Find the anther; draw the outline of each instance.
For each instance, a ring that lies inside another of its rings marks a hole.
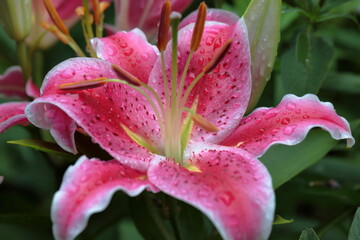
[[[170,20],[171,4],[170,0],[166,0],[168,1],[165,1],[162,7],[160,22],[158,36],[158,42],[157,44],[159,51],[164,51],[166,47],[166,45],[168,41],[168,37],[170,25]]]
[[[83,17],[85,14],[85,8],[82,6],[80,6],[75,9],[75,13],[80,17]]]
[[[99,4],[99,0],[92,0],[93,9],[94,17],[95,24],[97,24],[98,25],[100,21],[100,17]]]
[[[54,23],[61,32],[66,35],[69,35],[69,31],[68,29],[63,22],[50,0],[44,0],[44,3],[47,10],[50,16]]]
[[[85,90],[95,88],[102,86],[108,82],[107,80],[109,79],[105,78],[96,78],[98,79],[94,79],[76,82],[71,83],[67,83],[59,85],[58,88],[62,90],[74,91],[81,90]]]
[[[203,71],[204,73],[208,73],[212,71],[221,61],[225,56],[225,55],[228,51],[231,46],[232,42],[232,39],[228,39],[224,44],[218,51],[210,62],[205,66]]]
[[[205,2],[202,2],[199,7],[198,9],[198,13],[192,36],[191,45],[190,49],[195,52],[198,48],[200,44],[204,29],[204,28],[206,17],[207,6],[206,6]]]
[[[99,13],[102,14],[103,14],[105,10],[109,7],[110,7],[110,3],[108,2],[100,2],[99,5]]]
[[[136,77],[122,68],[114,64],[112,64],[112,67],[115,72],[116,72],[120,79],[125,81],[129,83],[137,86],[141,86],[142,84],[142,82]]]
[[[195,124],[204,129],[210,132],[218,132],[219,130],[219,128],[209,121],[200,115],[199,114],[195,114],[191,116]]]

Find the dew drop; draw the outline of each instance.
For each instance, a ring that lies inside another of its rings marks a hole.
[[[125,48],[128,46],[126,42],[122,42],[120,45],[120,47]]]
[[[125,56],[129,56],[134,52],[133,48],[128,48],[123,51],[123,52]]]
[[[219,199],[227,206],[228,206],[232,203],[235,198],[233,194],[232,193],[227,191],[225,191],[221,192],[218,196],[218,200]]]
[[[205,41],[205,44],[209,46],[213,44],[215,39],[214,38],[213,36],[208,36]]]
[[[280,130],[280,128],[275,128],[271,130],[271,134],[275,134],[279,132]]]
[[[230,75],[226,72],[221,72],[223,73],[219,73],[218,76],[219,79],[224,79]]]
[[[294,131],[296,129],[296,125],[291,125],[293,126],[288,126],[284,128],[283,133],[286,135],[291,135]]]
[[[303,119],[307,119],[310,118],[309,115],[303,115]]]
[[[291,110],[289,111],[294,111],[296,107],[296,104],[292,102],[290,102],[286,104],[286,109]]]
[[[150,57],[148,53],[145,53],[141,55],[141,58],[145,61],[149,60]]]
[[[198,62],[201,66],[204,62],[204,58],[200,57],[202,58],[199,58]]]
[[[214,44],[214,49],[219,48],[221,46],[222,42],[221,38],[217,38]]]
[[[92,109],[88,106],[83,106],[82,109],[84,113],[88,115],[92,113]]]
[[[276,115],[280,112],[274,109],[271,109],[265,113],[265,119],[268,120],[276,116]]]
[[[112,139],[113,138],[109,135],[111,134],[105,134],[105,139],[110,142]]]
[[[290,119],[289,118],[285,118],[281,120],[281,124],[284,125],[286,125],[290,123]]]
[[[65,79],[69,79],[75,76],[76,72],[74,70],[70,69],[68,69],[64,70],[62,73],[61,71],[60,77]]]

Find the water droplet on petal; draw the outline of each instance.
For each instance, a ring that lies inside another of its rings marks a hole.
[[[117,54],[117,51],[115,47],[111,46],[110,46],[107,51],[110,56],[113,56]]]
[[[134,52],[133,48],[128,48],[123,51],[123,52],[125,56],[129,56]]]
[[[275,109],[272,109],[268,110],[265,114],[265,119],[268,120],[276,116],[279,112],[279,111]]]
[[[232,203],[235,198],[233,194],[232,193],[228,191],[223,191],[225,192],[221,192],[218,196],[218,200],[219,199],[227,206],[228,206]]]
[[[307,119],[310,118],[308,115],[303,115],[303,119]]]
[[[149,60],[150,57],[148,53],[143,53],[145,54],[142,54],[141,58],[145,61]]]
[[[120,47],[125,48],[128,46],[126,42],[122,42],[121,44],[120,42]]]
[[[215,49],[220,47],[222,43],[222,39],[221,38],[217,38],[214,43],[214,51]]]
[[[71,69],[68,69],[64,70],[64,71],[60,73],[60,77],[67,79],[69,79],[75,76],[76,73],[75,70]]]
[[[289,111],[294,111],[296,107],[296,104],[292,102],[290,102],[286,104],[286,109],[291,110]]]
[[[284,125],[286,125],[290,123],[290,119],[289,118],[285,118],[281,120],[281,124]]]
[[[92,113],[92,109],[88,106],[83,106],[82,109],[84,113],[88,115]]]
[[[208,36],[205,41],[205,44],[209,46],[213,44],[215,39],[214,38],[213,36]]]
[[[290,126],[286,126],[283,131],[284,134],[287,135],[291,135],[294,131],[296,129],[296,125],[292,125]]]
[[[278,133],[280,130],[280,128],[275,128],[271,130],[271,133],[272,135]]]

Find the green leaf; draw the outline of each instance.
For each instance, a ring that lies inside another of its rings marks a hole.
[[[315,232],[312,228],[307,228],[309,229],[305,229],[302,233],[299,239],[300,240],[319,240],[319,239]]]
[[[351,94],[359,94],[360,92],[360,74],[348,73],[330,72],[325,80],[323,86],[325,89],[344,93]]]
[[[247,111],[249,111],[253,109],[259,99],[264,88],[271,75],[277,53],[278,44],[280,39],[280,27],[281,5],[281,0],[252,0],[245,13],[244,18],[248,31],[251,55],[251,65],[252,87],[252,91]]]
[[[129,203],[130,211],[132,218],[138,230],[141,234],[146,240],[162,240],[173,239],[172,235],[169,231],[169,229],[165,223],[164,219],[161,216],[158,207],[155,207],[154,202],[153,196],[148,193],[143,193],[138,197],[129,199]]]
[[[308,59],[309,55],[309,37],[306,31],[298,34],[296,44],[296,55],[297,61],[301,63],[305,66],[307,65],[307,63],[306,59]]]
[[[295,220],[291,219],[289,220],[285,219],[279,215],[276,215],[274,220],[273,225],[288,224],[293,222]]]
[[[44,141],[35,139],[22,139],[24,140],[19,140],[7,141],[7,143],[30,147],[34,149],[48,153],[66,156],[73,156],[73,155],[65,151],[55,143],[49,142]]]
[[[311,132],[303,142],[297,145],[293,146],[276,145],[271,147],[260,159],[264,164],[266,166],[272,177],[273,183],[273,187],[277,188],[301,172],[321,159],[336,145],[337,141],[332,139],[328,133],[318,129],[316,129]]]
[[[360,208],[358,208],[356,212],[352,223],[351,226],[349,234],[348,240],[358,240],[360,235]]]
[[[301,62],[299,62],[296,56],[297,49],[293,47],[286,52],[282,56],[280,65],[281,81],[283,92],[277,93],[278,97],[290,93],[302,96],[307,93],[312,93],[316,94],[319,90],[329,70],[330,65],[334,55],[334,50],[328,43],[320,38],[314,36],[310,36],[307,58],[305,60],[305,65]],[[306,50],[306,47],[298,47],[298,49]],[[306,53],[302,53],[300,58],[301,60]]]

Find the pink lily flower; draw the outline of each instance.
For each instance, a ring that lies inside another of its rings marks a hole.
[[[29,45],[31,46],[36,43],[38,39],[46,30],[40,26],[40,22],[44,21],[51,23],[52,21],[48,13],[42,0],[33,0],[33,9],[35,18],[35,22],[32,26],[31,33],[26,40]],[[70,1],[60,0],[50,0],[54,6],[60,17],[64,22],[67,27],[70,27],[76,23],[79,19],[75,12],[75,10],[77,7],[82,5],[82,0],[74,0]],[[50,33],[47,33],[40,42],[37,46],[42,49],[46,49],[52,46],[57,40],[56,36]]]
[[[113,34],[120,30],[128,31],[135,28],[140,28],[146,35],[150,39],[156,35],[157,31],[157,26],[159,22],[160,18],[161,8],[164,0],[131,0],[133,1],[125,0],[114,0],[115,6],[115,27],[107,26],[107,30],[109,34]],[[171,0],[172,4],[172,11],[183,12],[192,2],[192,0]]]
[[[8,98],[17,98],[23,101],[18,102],[9,102],[0,104],[0,133],[4,132],[8,128],[14,125],[21,124],[28,124],[29,122],[24,112],[25,108],[28,104],[28,96],[36,98],[36,97],[40,96],[39,90],[30,79],[26,85],[24,81],[22,72],[20,66],[13,66],[8,68],[3,75],[0,75],[0,95],[4,96]]]
[[[115,159],[110,161],[82,157],[66,171],[60,190],[54,196],[51,212],[55,239],[74,239],[86,226],[91,214],[104,210],[115,191],[122,190],[130,196],[135,196],[146,190],[155,193],[161,191],[173,197],[186,202],[201,210],[213,223],[224,239],[267,239],[271,231],[275,204],[271,178],[267,170],[258,159],[273,144],[293,145],[303,140],[308,131],[315,126],[327,130],[334,139],[347,139],[349,147],[354,144],[348,122],[336,114],[332,104],[322,102],[315,96],[310,94],[300,97],[287,94],[276,108],[259,108],[247,117],[243,118],[251,92],[250,55],[247,31],[244,21],[231,13],[219,10],[209,10],[207,15],[200,46],[187,63],[195,19],[190,17],[184,20],[178,33],[178,59],[172,64],[172,42],[168,44],[163,54],[154,46],[148,43],[143,33],[137,29],[127,32],[120,32],[107,38],[95,39],[91,42],[101,59],[87,58],[73,58],[60,63],[48,73],[41,89],[41,96],[28,105],[25,111],[28,118],[33,124],[41,128],[49,129],[56,140],[65,150],[77,153],[73,134],[79,126],[94,140]],[[218,128],[218,132],[207,131],[206,123],[212,122]],[[207,69],[212,60],[220,58],[215,68]],[[168,102],[173,96],[177,104]],[[233,42],[225,51],[229,39]],[[224,50],[223,58],[216,54]],[[188,116],[192,116],[195,121],[189,121]],[[181,88],[181,76],[185,77]],[[70,90],[65,90],[64,86],[70,86]],[[129,81],[115,80],[125,78]],[[135,79],[134,84],[128,83]]]

